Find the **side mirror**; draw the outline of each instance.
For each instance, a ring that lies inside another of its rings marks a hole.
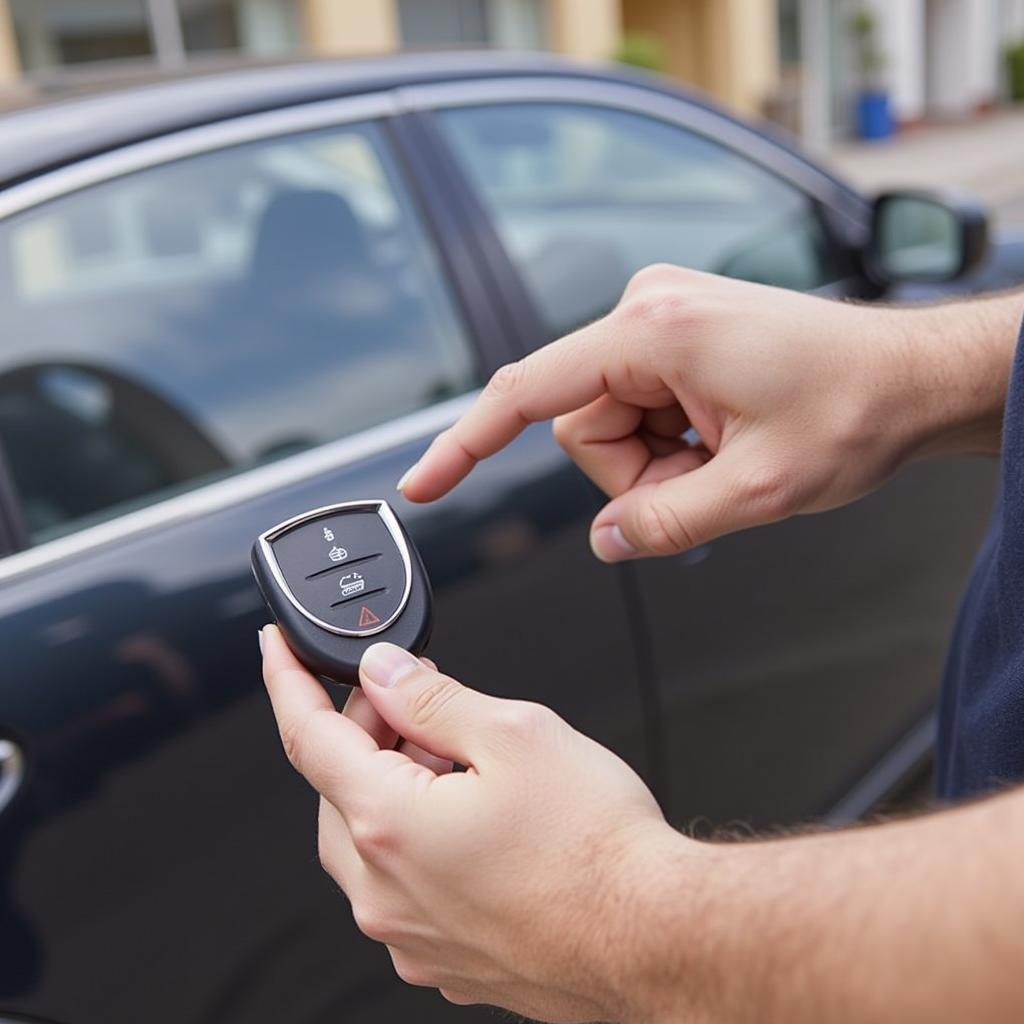
[[[903,191],[883,193],[874,202],[871,239],[865,254],[866,270],[879,284],[947,282],[966,275],[982,263],[988,248],[988,219],[984,208],[971,197],[952,192]]]

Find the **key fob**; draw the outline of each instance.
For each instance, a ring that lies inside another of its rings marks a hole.
[[[373,643],[387,640],[418,655],[426,646],[432,625],[432,594],[425,568],[411,539],[386,500],[346,502],[309,511],[272,527],[257,538],[251,553],[253,572],[262,594],[294,655],[315,675],[340,683],[358,685],[358,666],[363,653]]]

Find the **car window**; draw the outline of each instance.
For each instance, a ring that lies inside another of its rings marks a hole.
[[[519,268],[551,334],[562,333],[612,308],[633,272],[653,262],[667,262],[796,289],[813,289],[834,279],[823,232],[811,201],[801,191],[735,152],[684,129],[647,116],[593,106],[547,103],[523,103],[446,109],[438,113],[442,127],[484,203],[507,250]]]
[[[369,123],[246,144],[129,174],[63,197],[0,222],[0,439],[34,539],[40,540],[208,480],[352,433],[465,391],[477,382],[471,351],[436,258],[376,125]]]

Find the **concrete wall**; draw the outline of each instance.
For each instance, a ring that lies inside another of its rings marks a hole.
[[[963,117],[992,102],[997,95],[999,83],[999,66],[998,13],[993,0],[926,0],[926,26],[925,41],[926,59],[927,113],[939,117]]]
[[[622,9],[620,0],[549,0],[548,15],[550,40],[553,49],[567,56],[585,59],[607,59],[612,56],[621,38],[622,24]]]
[[[1000,93],[1002,49],[1000,38],[998,0],[967,2],[969,33],[969,61],[967,85],[971,100],[975,108],[993,103]]]
[[[926,106],[925,64],[925,0],[872,0],[869,4],[876,16],[878,24],[878,43],[886,61],[884,77],[889,86],[894,115],[900,122],[914,122],[924,117]]]
[[[998,29],[1000,40],[1003,44],[1024,38],[1024,0],[999,0]]]
[[[779,67],[776,7],[772,0],[710,0],[708,7],[709,23],[708,43],[711,56],[708,81],[712,92],[735,109],[747,115],[756,115],[761,112],[764,100],[779,84]]]
[[[355,55],[385,53],[398,49],[400,45],[396,0],[359,0],[355,2],[332,0],[304,0],[304,22],[306,43],[311,52],[322,55]]]
[[[20,64],[13,23],[6,0],[0,0],[0,87],[11,85],[17,80],[20,74]]]

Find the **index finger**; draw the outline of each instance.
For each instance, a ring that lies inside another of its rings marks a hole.
[[[295,658],[275,625],[262,629],[263,673],[285,752],[292,764],[321,795],[330,791],[332,801],[338,803],[338,793],[351,789],[372,770],[371,757],[380,749],[371,736],[353,720],[338,713],[322,685]]]
[[[410,501],[425,502],[441,497],[468,475],[476,463],[504,448],[528,425],[582,408],[607,391],[604,354],[612,332],[606,317],[497,370],[471,407],[452,427],[438,435],[416,465],[400,481],[399,488]]]

